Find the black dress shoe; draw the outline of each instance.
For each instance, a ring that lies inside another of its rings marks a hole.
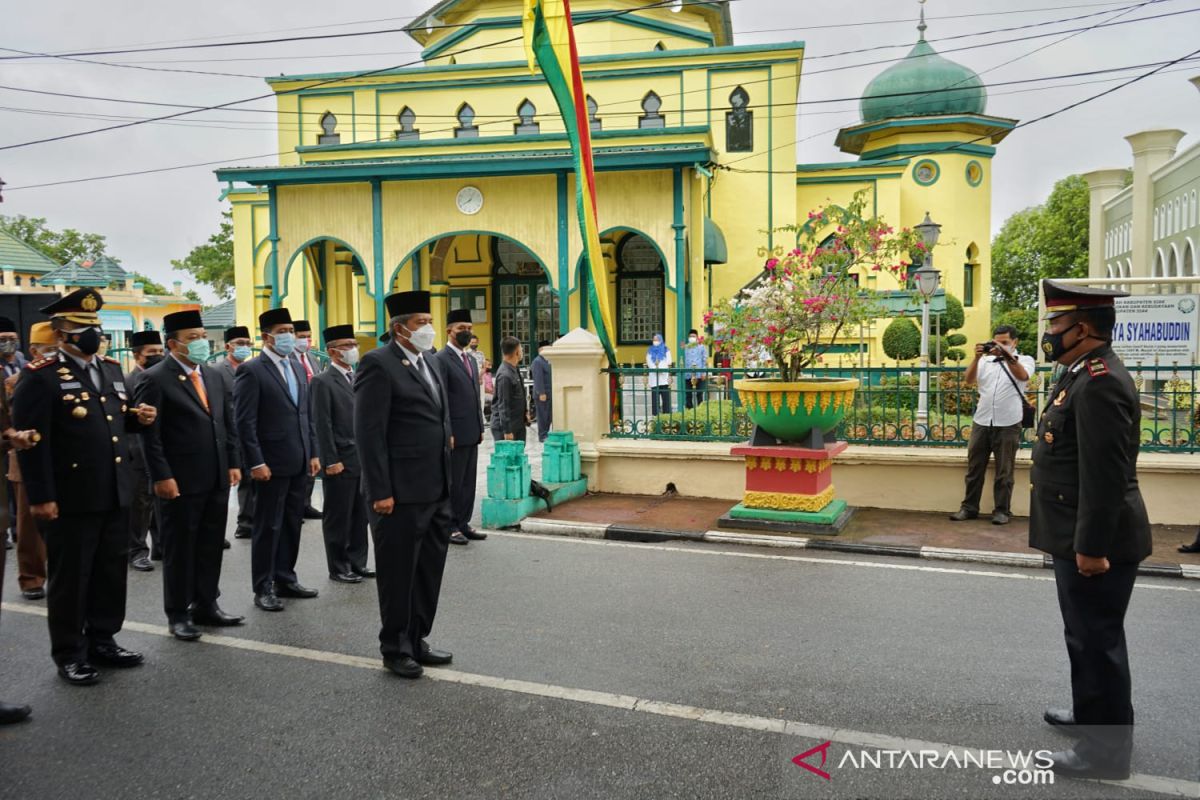
[[[993,514],[990,522],[995,525],[1005,525],[1010,523],[1011,519],[1008,513],[998,511]]]
[[[191,641],[198,640],[201,636],[201,632],[194,627],[189,621],[183,621],[170,623],[169,628],[170,633],[176,638],[183,641]]]
[[[229,627],[241,625],[244,621],[244,616],[227,614],[215,604],[209,609],[194,609],[192,613],[193,624],[202,626],[223,627]]]
[[[251,539],[251,529],[247,528],[240,528],[240,527],[235,530],[234,538],[239,539]]]
[[[70,684],[79,686],[95,684],[98,680],[100,673],[88,663],[82,662],[75,662],[59,665],[58,670],[60,677]]]
[[[310,506],[305,508],[303,515],[303,519],[315,520],[323,518],[323,512]]]
[[[1068,777],[1110,780],[1123,780],[1130,777],[1130,769],[1128,755],[1121,758],[1097,760],[1081,755],[1074,749],[1055,752],[1049,756],[1051,763],[1050,767],[1056,775]]]
[[[469,540],[483,540],[487,539],[487,534],[479,532],[473,529],[469,529],[461,532]]]
[[[340,573],[342,574],[334,573],[330,574],[330,579],[336,582],[355,584],[362,582],[362,577],[352,572]]]
[[[1197,539],[1194,543],[1181,545],[1177,548],[1180,553],[1200,553],[1200,539]]]
[[[44,599],[46,595],[44,587],[37,587],[33,589],[23,590],[21,593],[23,598],[27,600],[39,600]]]
[[[128,650],[114,643],[94,645],[88,649],[92,660],[119,668],[126,668],[138,666],[144,662],[144,654],[134,651]]]
[[[372,578],[376,577],[376,571],[368,567],[357,568],[359,567],[353,567],[351,572],[363,578]]]
[[[255,606],[262,610],[272,612],[283,611],[285,607],[274,593],[267,593],[265,594],[255,594],[254,601]]]
[[[231,543],[228,538],[225,538],[223,544],[223,549],[231,549]]]
[[[384,658],[383,662],[386,669],[401,677],[409,679],[415,679],[423,676],[423,669],[421,665],[411,657],[407,656],[402,656],[394,658]]]
[[[16,705],[0,702],[0,725],[5,725],[17,723],[25,720],[31,715],[32,711],[31,707],[27,705]]]
[[[134,560],[130,564],[131,568],[138,571],[146,572],[153,571],[155,568],[149,559],[145,555]]]
[[[431,648],[426,641],[421,640],[418,653],[415,660],[420,664],[427,665],[442,665],[451,663],[453,655],[446,651],[442,651]]]
[[[1071,726],[1076,725],[1072,709],[1061,709],[1049,708],[1044,711],[1043,717],[1044,721],[1053,726]]]
[[[319,593],[317,590],[309,589],[296,582],[292,583],[282,583],[276,585],[275,593],[279,596],[305,599],[317,597]]]
[[[457,545],[468,545],[469,541],[461,532],[455,531],[449,536],[449,543]]]
[[[978,518],[978,512],[971,512],[961,509],[948,517],[953,521],[964,521],[976,519]]]

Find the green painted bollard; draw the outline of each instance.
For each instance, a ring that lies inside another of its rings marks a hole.
[[[487,468],[487,485],[489,498],[500,500],[518,500],[528,495],[530,476],[529,462],[524,450],[524,441],[501,441],[496,443],[491,462]]]

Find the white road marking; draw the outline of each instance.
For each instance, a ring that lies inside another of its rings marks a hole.
[[[556,535],[546,535],[508,531],[487,530],[488,535],[492,536],[581,545],[671,552],[704,556],[719,556],[766,560],[919,572],[965,575],[1006,579],[1054,582],[1053,576],[1044,574],[1030,574],[977,569],[939,567],[917,564],[866,561],[849,559],[754,553],[683,546],[640,543]],[[1146,577],[1142,576],[1134,587],[1140,589],[1200,593],[1200,588],[1144,583]]]
[[[606,692],[436,668],[425,670],[425,676],[433,680],[635,712],[820,741],[826,740],[857,748],[909,751],[935,751],[941,754],[979,749],[966,746],[899,737],[866,731],[832,727],[797,721],[724,711]],[[278,644],[237,637],[205,633],[198,643],[370,670],[383,670],[380,659]],[[1200,797],[1200,782],[1136,773],[1124,781],[1099,781],[1129,789],[1188,798]],[[124,630],[165,637],[171,636],[165,625],[125,621]],[[45,617],[44,607],[2,603],[2,611]]]

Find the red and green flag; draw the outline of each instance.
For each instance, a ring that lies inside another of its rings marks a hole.
[[[531,71],[541,68],[561,113],[575,161],[576,183],[576,208],[588,271],[587,289],[590,314],[611,364],[617,363],[610,333],[616,329],[612,323],[607,272],[600,243],[596,206],[596,186],[587,105],[568,0],[526,0],[523,20],[524,42]]]

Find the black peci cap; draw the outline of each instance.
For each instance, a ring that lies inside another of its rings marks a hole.
[[[243,338],[250,339],[252,338],[248,329],[246,326],[234,326],[224,330],[224,342],[227,343],[235,339]]]
[[[449,312],[447,316],[447,326],[459,323],[472,323],[471,312],[467,309],[456,309]]]
[[[391,294],[384,299],[390,317],[394,317],[420,313],[429,313],[431,308],[431,293],[427,291],[410,291]]]
[[[344,324],[327,327],[323,330],[323,340],[326,345],[332,341],[355,339],[355,335],[353,325],[349,324]]]
[[[204,329],[204,324],[200,310],[186,310],[165,315],[163,319],[163,330],[169,334],[176,331],[197,328]]]
[[[140,347],[148,345],[162,345],[163,341],[160,332],[151,330],[153,331],[142,331],[134,332],[129,338],[130,347]]]
[[[277,325],[284,324],[292,324],[292,319],[289,310],[285,307],[281,307],[268,310],[259,315],[259,324],[261,329],[265,330]]]

